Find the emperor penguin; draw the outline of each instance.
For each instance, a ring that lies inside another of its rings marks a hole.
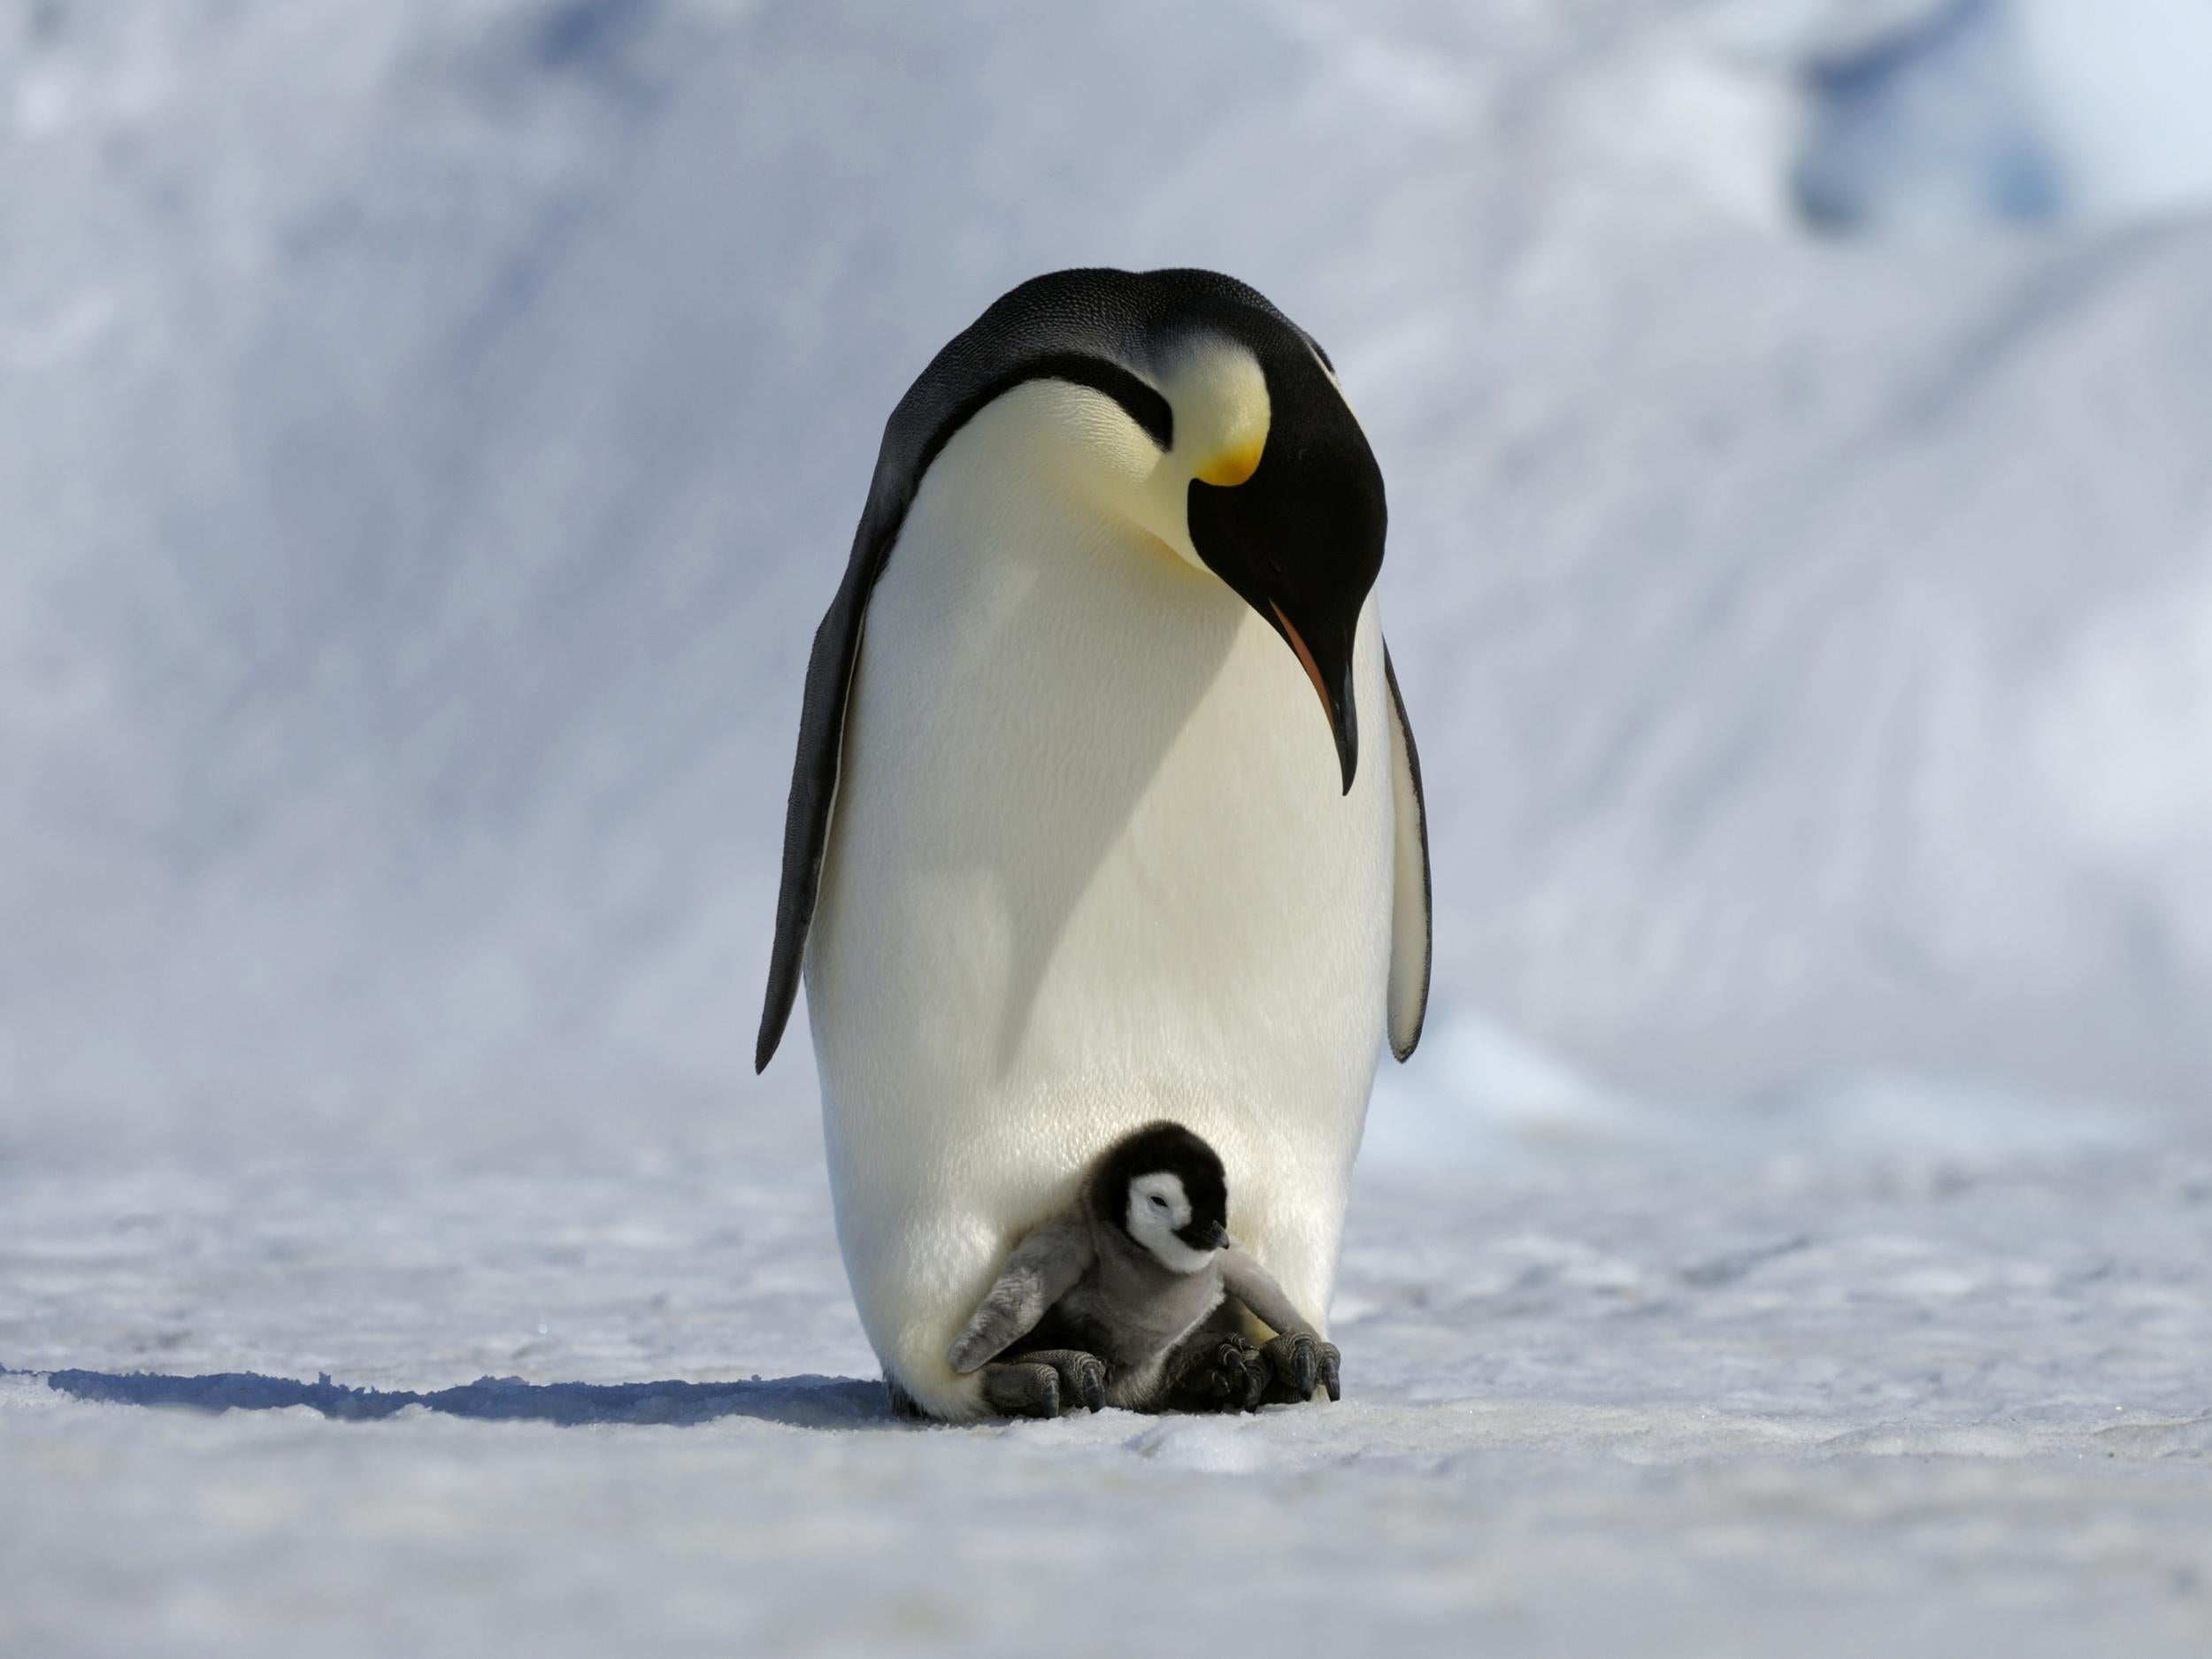
[[[816,634],[806,675],[757,1070],[774,1055],[804,974],[839,1242],[862,1323],[897,1408],[946,1421],[992,1414],[979,1375],[956,1373],[947,1350],[1021,1238],[1075,1206],[1095,1149],[1162,1118],[1202,1134],[1226,1166],[1234,1237],[1325,1336],[1348,1185],[1381,1045],[1408,1057],[1424,1019],[1431,953],[1429,865],[1419,765],[1373,596],[1387,525],[1382,473],[1322,347],[1252,288],[1209,271],[1078,269],[1038,277],[1007,293],[940,351],[891,412],[843,580]]]

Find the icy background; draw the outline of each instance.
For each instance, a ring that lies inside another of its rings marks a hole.
[[[1494,1652],[1895,1650],[2203,1652],[2212,1616],[2212,8],[2195,0],[1739,0],[866,7],[712,0],[12,0],[0,6],[0,1651],[1016,1649],[1297,1630],[1321,1642],[1482,1638]],[[1016,280],[1075,263],[1216,265],[1256,283],[1329,344],[1387,471],[1394,522],[1382,600],[1430,781],[1440,953],[1429,1040],[1379,1091],[1337,1310],[1352,1396],[1333,1412],[912,1434],[881,1424],[828,1232],[803,1043],[748,1076],[801,664],[844,554],[885,412],[936,345]]]

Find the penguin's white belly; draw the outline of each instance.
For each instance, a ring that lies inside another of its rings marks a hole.
[[[1156,1117],[1180,1120],[1213,1143],[1228,1167],[1232,1226],[1310,1318],[1325,1322],[1349,1173],[1384,1026],[1394,871],[1387,701],[1374,606],[1362,618],[1356,664],[1362,761],[1346,796],[1323,710],[1294,655],[1240,598],[1156,542],[1081,511],[967,474],[958,440],[933,467],[870,606],[806,968],[841,1245],[865,1330],[887,1370],[928,1410],[952,1417],[977,1410],[974,1379],[955,1379],[942,1356],[1018,1235],[1074,1202],[1079,1173],[1118,1134]]]

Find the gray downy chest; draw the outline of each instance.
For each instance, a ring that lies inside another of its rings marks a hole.
[[[1172,1274],[1117,1248],[1102,1250],[1093,1268],[1063,1300],[1058,1310],[1064,1325],[1080,1332],[1111,1370],[1110,1394],[1150,1388],[1167,1354],[1219,1305],[1225,1293],[1219,1272],[1212,1267],[1189,1275]]]

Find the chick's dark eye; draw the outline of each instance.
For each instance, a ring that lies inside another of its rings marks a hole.
[[[1164,1198],[1155,1194],[1150,1199],[1151,1203],[1156,1207],[1164,1210],[1167,1208],[1167,1202]]]

